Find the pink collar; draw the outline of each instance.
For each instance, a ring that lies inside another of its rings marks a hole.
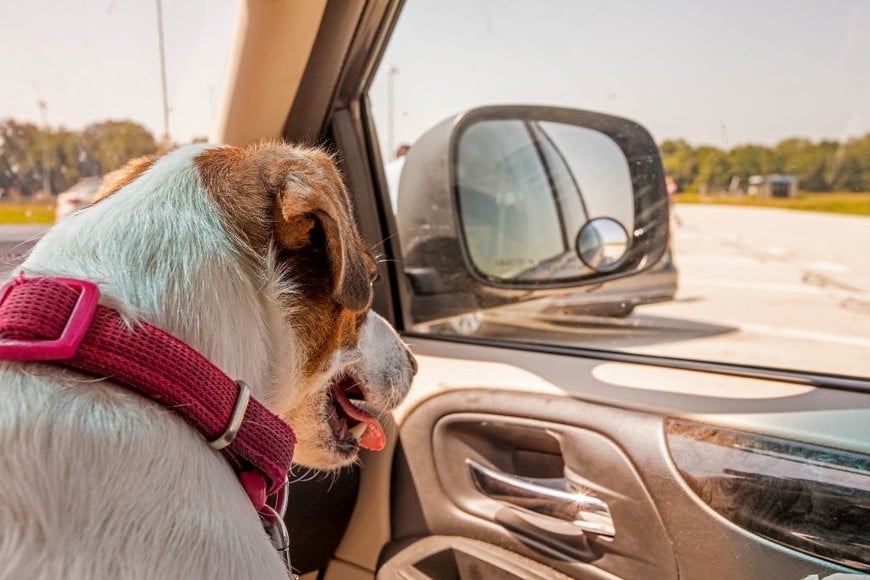
[[[267,496],[280,492],[285,486],[296,440],[292,427],[251,397],[246,385],[231,379],[196,350],[151,324],[138,321],[131,330],[117,311],[98,304],[100,290],[91,282],[76,279],[21,276],[5,284],[0,292],[0,360],[46,361],[101,377],[108,377],[169,408],[183,417],[207,439],[212,447],[221,451],[237,473],[256,510],[262,513]],[[279,502],[286,502],[286,492]]]

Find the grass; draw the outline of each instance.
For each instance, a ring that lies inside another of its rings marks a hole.
[[[55,222],[55,203],[24,203],[4,202],[0,204],[0,224],[50,224]]]
[[[841,214],[870,216],[870,193],[800,193],[796,198],[788,199],[780,199],[737,197],[714,195],[703,195],[688,192],[679,194],[675,198],[677,203],[734,205],[760,207],[778,208]]]
[[[714,204],[777,208],[842,214],[870,216],[870,193],[802,193],[792,199],[766,199],[712,195],[702,196],[698,193],[687,192],[676,195],[676,202],[680,204]],[[25,203],[3,202],[0,205],[0,224],[50,224],[55,222],[55,203]]]

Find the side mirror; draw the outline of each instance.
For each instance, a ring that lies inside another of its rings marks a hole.
[[[420,322],[517,302],[636,274],[658,262],[666,248],[668,237],[668,200],[657,146],[647,131],[635,122],[607,115],[562,108],[527,106],[496,106],[473,109],[444,121],[424,134],[411,148],[404,165],[398,196],[397,221],[406,267],[411,278],[413,319]],[[418,296],[413,281],[422,270],[437,278],[439,292]]]

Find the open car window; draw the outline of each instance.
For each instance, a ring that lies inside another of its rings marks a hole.
[[[408,179],[405,160],[420,138],[441,121],[485,105],[536,103],[589,110],[628,118],[648,128],[659,146],[672,205],[670,247],[659,262],[640,274],[591,287],[564,288],[497,305],[479,293],[450,292],[450,308],[437,309],[437,288],[409,288],[413,332],[605,350],[802,372],[870,377],[870,265],[862,249],[870,221],[870,43],[860,31],[870,25],[870,7],[861,2],[805,2],[800,10],[786,11],[774,3],[722,2],[703,5],[681,0],[653,4],[553,2],[544,9],[536,4],[436,3],[408,0],[368,93],[381,147],[394,213],[401,214],[404,201],[426,195],[418,180]],[[632,208],[619,206],[618,185],[595,177],[595,160],[571,145],[571,134],[546,125],[524,127],[519,123],[479,124],[465,133],[453,160],[458,184],[454,193],[465,240],[440,252],[441,258],[500,279],[519,276],[575,247],[565,235],[565,224],[600,217],[617,217],[629,232]],[[398,231],[399,238],[444,227],[443,214],[433,211],[430,217]],[[498,183],[514,169],[525,177],[511,186],[535,192],[521,196]],[[495,131],[522,133],[503,151]],[[583,167],[560,164],[558,152],[566,159],[587,159]],[[404,255],[404,268],[417,268],[414,255]]]

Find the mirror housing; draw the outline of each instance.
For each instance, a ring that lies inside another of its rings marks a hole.
[[[396,217],[412,301],[413,321],[424,322],[541,297],[636,274],[657,263],[667,247],[669,216],[668,199],[659,149],[646,129],[632,121],[604,114],[555,107],[510,105],[476,108],[442,121],[418,139],[407,154],[399,186]],[[591,267],[579,256],[580,233],[589,222],[620,224],[628,237],[623,256],[598,268]],[[602,160],[614,167],[607,180],[600,179]],[[583,146],[566,145],[564,139],[583,136]],[[614,183],[613,174],[622,180],[616,188],[600,184]]]

